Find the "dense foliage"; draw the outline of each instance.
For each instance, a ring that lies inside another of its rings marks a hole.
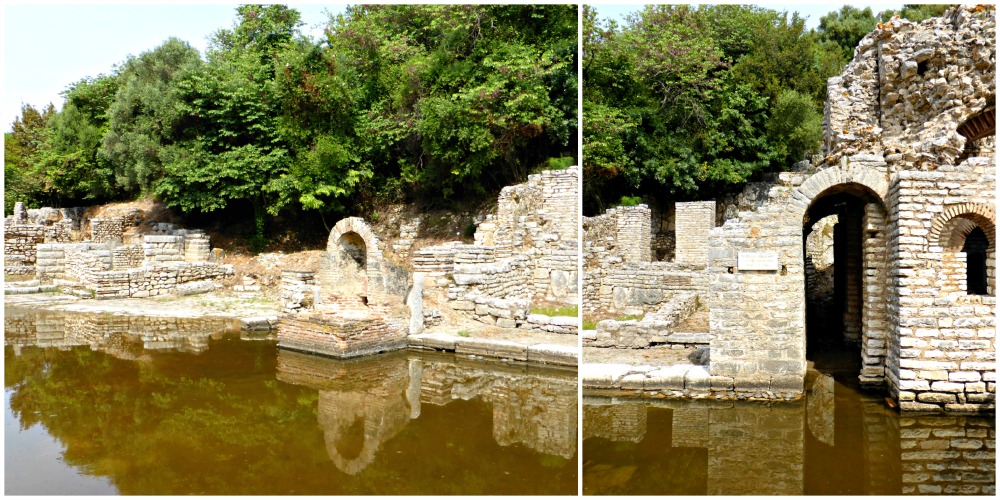
[[[322,41],[303,36],[299,12],[282,5],[238,6],[235,26],[215,32],[204,59],[185,42],[171,38],[158,47],[117,65],[112,74],[83,79],[66,89],[67,102],[59,113],[26,107],[8,138],[6,200],[25,200],[29,206],[83,204],[152,195],[187,213],[210,213],[244,206],[260,242],[270,217],[312,212],[334,218],[373,211],[376,200],[415,201],[431,207],[475,201],[509,183],[523,181],[527,173],[553,159],[575,155],[577,131],[577,10],[571,5],[357,5],[330,19]]]
[[[584,5],[583,44],[584,98],[584,212],[592,215],[618,203],[623,197],[645,194],[675,200],[706,198],[739,189],[758,172],[780,171],[818,151],[821,140],[823,107],[827,79],[842,72],[860,38],[874,29],[878,22],[897,14],[917,21],[940,13],[944,6],[906,6],[900,11],[881,12],[878,18],[869,10],[846,6],[821,18],[818,30],[807,30],[801,16],[759,7],[735,5],[654,5],[632,14],[624,25],[598,19],[595,10]]]

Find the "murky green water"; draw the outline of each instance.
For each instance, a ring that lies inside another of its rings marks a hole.
[[[5,308],[5,494],[577,494],[577,415],[576,372],[464,359],[449,355],[408,351],[344,362],[278,350],[273,340],[244,340],[229,322],[123,317],[69,313],[42,313]]]
[[[993,494],[995,490],[995,418],[990,417],[934,416],[903,416],[885,407],[882,396],[864,395],[845,378],[812,372],[807,385],[809,392],[804,401],[780,404],[695,401],[584,398],[583,494],[760,495],[843,494]]]

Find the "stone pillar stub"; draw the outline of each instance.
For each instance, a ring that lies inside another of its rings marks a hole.
[[[651,233],[650,229],[651,219],[651,211],[646,205],[642,204],[631,207],[618,207],[616,219],[616,240],[625,262],[651,262]]]
[[[679,263],[703,266],[708,264],[709,242],[709,233],[715,226],[716,201],[699,201],[697,202],[679,202],[675,204],[675,232],[676,236],[675,257],[675,262]]]

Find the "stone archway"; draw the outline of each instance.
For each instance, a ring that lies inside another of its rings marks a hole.
[[[349,217],[338,222],[331,231],[328,241],[327,251],[321,264],[321,286],[326,294],[332,294],[340,296],[356,296],[367,302],[370,296],[379,292],[378,288],[370,285],[379,283],[377,279],[372,279],[373,275],[377,278],[382,256],[382,245],[370,226],[360,217]]]
[[[843,171],[812,178],[811,189],[827,186],[813,197],[803,219],[804,261],[810,263],[809,248],[806,244],[814,223],[834,215],[838,221],[830,236],[833,256],[830,274],[832,288],[826,318],[816,314],[817,305],[811,301],[808,276],[804,288],[807,315],[806,332],[807,357],[826,368],[841,371],[848,368],[859,375],[860,382],[867,385],[880,385],[884,383],[886,346],[888,333],[884,320],[887,313],[887,295],[885,290],[887,242],[887,212],[883,197],[888,185],[870,172],[861,171],[847,172]],[[852,180],[862,180],[864,184]]]

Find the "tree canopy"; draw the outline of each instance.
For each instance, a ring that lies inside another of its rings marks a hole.
[[[186,42],[173,38],[116,66],[110,74],[84,78],[67,88],[64,109],[44,116],[30,107],[16,123],[5,163],[7,198],[30,203],[82,204],[152,195],[183,212],[203,214],[243,206],[251,211],[258,243],[262,241],[269,219],[278,215],[316,212],[334,217],[371,213],[378,200],[410,201],[432,206],[474,202],[557,158],[575,155],[577,131],[576,8],[570,5],[361,5],[330,18],[321,41],[302,35],[300,13],[284,5],[245,5],[237,7],[234,26],[216,31],[204,58]]]
[[[650,5],[629,16],[624,25],[598,19],[592,7],[583,6],[583,60],[584,212],[592,215],[635,195],[648,194],[673,200],[698,199],[738,190],[757,173],[782,170],[818,151],[822,135],[822,115],[828,77],[838,75],[852,56],[857,43],[882,20],[898,15],[918,20],[940,14],[944,6],[905,6],[900,12],[886,11],[876,16],[869,10],[845,6],[822,17],[818,29],[808,30],[799,14],[746,5]]]

